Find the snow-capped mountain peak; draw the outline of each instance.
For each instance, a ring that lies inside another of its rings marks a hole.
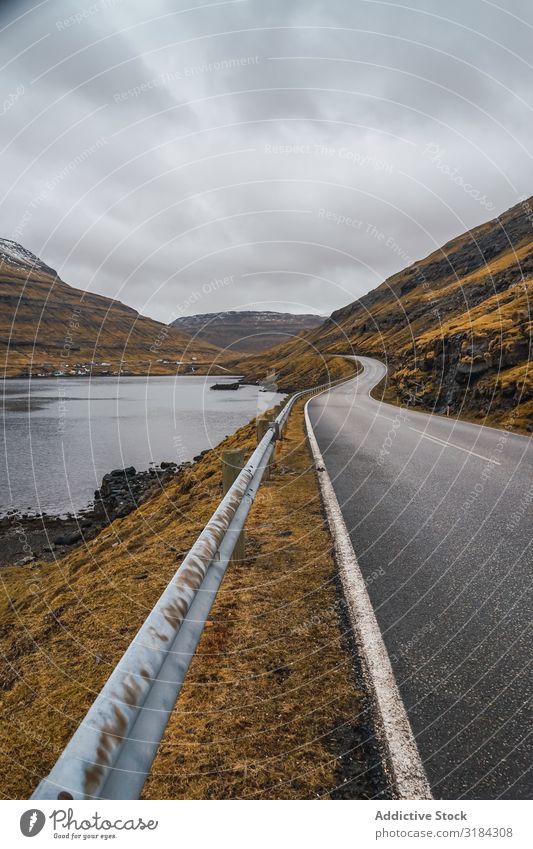
[[[41,271],[51,274],[56,275],[55,270],[46,265],[41,259],[18,243],[8,239],[0,238],[0,270],[3,263],[25,269]]]

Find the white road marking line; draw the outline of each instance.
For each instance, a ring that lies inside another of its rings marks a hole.
[[[413,800],[433,798],[429,783],[403,701],[397,685],[392,667],[370,599],[331,480],[327,471],[310,421],[309,400],[305,406],[305,419],[309,443],[317,472],[320,490],[327,517],[352,627],[357,640],[366,679],[373,696],[376,715],[376,731],[382,739],[397,798]]]
[[[386,416],[381,413],[375,413],[375,416],[386,420],[393,423],[397,420],[396,419]]]
[[[422,431],[408,425],[409,429],[420,434],[425,438],[429,439],[438,444],[445,447],[451,447],[483,460],[497,465],[501,465],[500,461],[495,460],[458,445]]]

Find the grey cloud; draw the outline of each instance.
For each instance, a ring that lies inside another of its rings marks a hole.
[[[301,311],[330,312],[459,232],[489,218],[533,191],[529,125],[533,86],[528,59],[533,10],[521,0],[496,7],[481,0],[466,3],[413,0],[408,4],[360,0],[244,2],[181,11],[167,0],[150,3],[101,0],[83,5],[59,0],[31,10],[0,34],[8,67],[3,72],[2,148],[3,154],[2,236],[16,238],[57,268],[68,282],[116,297],[164,321],[177,310],[192,312],[272,304]],[[233,274],[233,283],[198,302],[190,297],[208,280]],[[31,7],[9,4],[0,12],[0,28]]]

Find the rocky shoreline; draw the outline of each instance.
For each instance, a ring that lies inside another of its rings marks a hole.
[[[0,519],[0,568],[12,565],[23,566],[38,560],[52,561],[62,557],[78,545],[94,538],[113,521],[126,516],[151,497],[173,478],[192,465],[190,461],[181,464],[162,461],[159,465],[140,472],[131,466],[123,469],[116,469],[104,475],[100,489],[95,491],[93,504],[78,513],[61,516],[45,514],[31,515],[12,510]]]

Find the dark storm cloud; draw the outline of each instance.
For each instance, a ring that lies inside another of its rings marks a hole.
[[[174,314],[255,305],[326,313],[360,295],[394,271],[429,252],[455,234],[497,214],[533,191],[530,140],[532,73],[528,60],[533,18],[528,2],[409,2],[287,0],[184,4],[182,11],[166,0],[149,4],[111,0],[72,4],[64,2],[6,4],[0,19],[2,50],[2,236],[16,239],[54,265],[68,282],[113,296],[165,321]],[[204,296],[205,281],[232,276],[232,284]]]

